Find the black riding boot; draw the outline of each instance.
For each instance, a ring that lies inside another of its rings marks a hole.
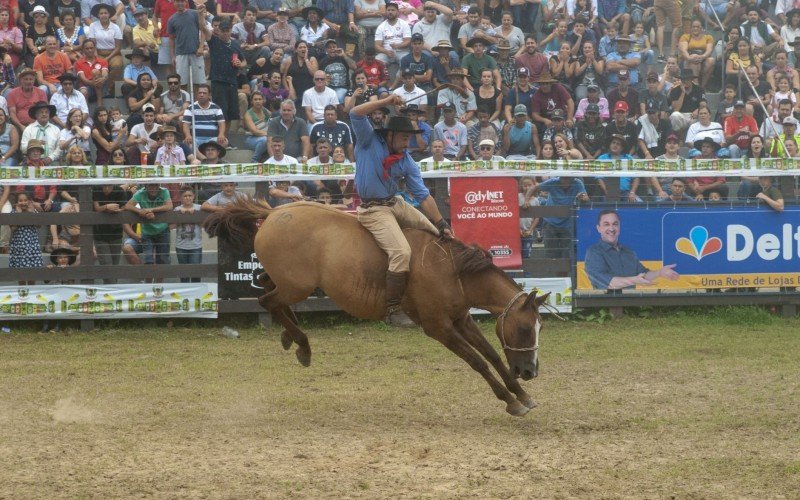
[[[386,323],[392,326],[404,328],[411,328],[417,326],[403,311],[401,307],[401,301],[404,294],[409,273],[397,273],[388,271],[386,277],[386,296],[387,310],[385,320]]]

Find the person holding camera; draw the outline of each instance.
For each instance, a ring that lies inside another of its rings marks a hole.
[[[220,23],[218,32],[212,32],[205,23],[201,26],[208,43],[211,65],[209,76],[211,84],[212,99],[221,109],[226,121],[226,130],[230,130],[231,121],[240,119],[238,91],[238,76],[240,71],[245,69],[247,64],[239,42],[231,38],[232,26],[228,20],[224,20]]]

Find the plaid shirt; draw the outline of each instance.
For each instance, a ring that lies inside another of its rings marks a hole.
[[[517,70],[514,59],[510,58],[506,63],[502,63],[498,62],[498,67],[502,81],[502,83],[506,85],[511,89],[516,84]]]

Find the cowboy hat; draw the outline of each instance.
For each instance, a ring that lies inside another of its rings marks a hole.
[[[140,48],[134,48],[131,53],[127,54],[126,55],[125,57],[130,60],[134,57],[142,57],[145,61],[149,61],[151,57]]]
[[[176,135],[176,137],[179,136],[177,129],[172,126],[166,125],[161,127],[156,131],[150,134],[150,138],[156,140],[160,140],[163,136],[164,133],[172,133]]]
[[[695,149],[700,150],[704,144],[708,144],[712,145],[715,151],[719,150],[722,146],[709,137],[705,137],[695,141],[693,145]]]
[[[414,129],[411,121],[408,117],[404,116],[393,116],[388,119],[386,124],[383,128],[378,130],[385,132],[395,132],[412,133],[417,133],[418,130]]]
[[[91,13],[92,17],[98,17],[99,11],[103,9],[106,9],[110,15],[114,14],[115,10],[110,4],[101,3],[93,6],[90,13]]]
[[[497,44],[497,49],[510,49],[510,44],[509,40],[501,37]]]
[[[452,50],[453,48],[451,44],[448,40],[443,39],[438,42],[433,48],[435,50],[443,49]]]
[[[199,146],[198,149],[201,153],[205,155],[206,150],[210,147],[217,149],[219,153],[219,158],[223,158],[226,153],[226,148],[222,147],[220,144],[215,141],[211,140]]]
[[[52,250],[50,254],[50,259],[53,264],[58,265],[57,258],[62,255],[67,255],[69,258],[68,265],[71,266],[76,262],[76,253],[70,248],[64,247],[60,247]]]
[[[39,109],[44,109],[44,108],[48,109],[51,117],[56,114],[56,108],[54,105],[50,105],[45,101],[39,101],[29,108],[28,113],[29,117],[36,120],[36,114]]]
[[[321,20],[324,16],[324,11],[320,8],[314,5],[310,5],[312,6],[305,7],[302,11],[301,16],[306,19],[307,19],[308,15],[311,11],[315,11],[318,15]]]
[[[43,153],[45,150],[45,145],[43,141],[36,139],[31,139],[28,143],[27,147],[26,152],[31,150],[32,149],[40,149]]]
[[[558,81],[557,79],[553,78],[552,74],[548,71],[543,71],[535,81],[535,83],[545,84],[546,83],[557,83]]]
[[[464,71],[460,68],[452,68],[448,74],[448,77],[453,76],[465,77],[466,75]]]
[[[478,36],[479,37],[475,37],[471,38],[466,42],[466,46],[471,48],[476,43],[480,43],[486,46],[490,44],[487,40],[483,38]]]

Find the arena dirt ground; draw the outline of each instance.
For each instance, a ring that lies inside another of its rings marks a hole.
[[[745,319],[725,320],[714,315],[627,319],[603,324],[547,320],[542,340],[540,378],[526,384],[540,406],[521,419],[507,415],[486,384],[462,362],[419,332],[391,331],[379,325],[336,319],[309,326],[314,356],[311,368],[300,368],[292,353],[281,350],[275,329],[242,328],[242,340],[225,339],[206,323],[182,328],[103,329],[90,334],[44,335],[22,331],[0,336],[0,498],[92,497],[227,498],[411,498],[570,498],[575,497],[800,498],[799,321],[763,317],[749,325]]]

